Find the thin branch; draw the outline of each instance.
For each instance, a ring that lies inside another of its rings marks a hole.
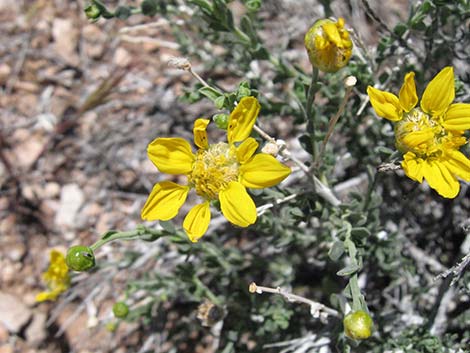
[[[295,193],[280,199],[276,199],[273,203],[268,203],[261,206],[257,207],[257,215],[260,216],[266,212],[269,209],[275,206],[289,201],[296,198],[299,195]]]
[[[319,153],[316,157],[314,164],[317,168],[321,163],[321,159],[325,149],[328,141],[331,136],[338,121],[340,117],[343,113],[347,103],[351,95],[353,89],[357,81],[356,77],[352,76],[348,76],[344,82],[346,90],[344,96],[340,105],[334,117],[330,120],[327,132],[322,143],[321,148]]]
[[[452,274],[454,278],[452,280],[450,284],[450,286],[452,286],[456,283],[458,279],[465,270],[466,268],[470,263],[470,253],[469,253],[463,257],[460,262],[436,276],[435,280],[439,279],[440,278],[445,278]]]
[[[323,304],[314,301],[298,295],[290,293],[280,287],[274,288],[262,286],[258,286],[254,281],[249,286],[250,293],[262,294],[263,292],[275,294],[279,294],[284,297],[287,301],[292,302],[297,302],[306,304],[310,306],[311,313],[313,317],[320,317],[322,311],[326,316],[330,315],[338,318],[342,317],[340,313],[334,309],[328,307]]]

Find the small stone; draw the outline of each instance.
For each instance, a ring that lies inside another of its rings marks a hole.
[[[0,325],[0,344],[3,343],[7,342],[8,338],[9,338],[9,334],[5,326],[1,324]]]
[[[35,161],[42,150],[45,142],[44,137],[37,134],[34,134],[22,141],[16,146],[14,150],[15,160],[16,165],[25,168],[27,168]]]
[[[16,262],[20,261],[22,259],[26,252],[26,248],[23,242],[16,242],[13,244],[9,244],[7,254],[8,257],[11,261]]]
[[[55,43],[54,48],[57,54],[65,61],[73,66],[77,66],[79,62],[79,58],[77,53],[78,37],[78,27],[73,21],[69,19],[55,18],[52,25],[52,35],[54,39]]]
[[[60,186],[58,183],[54,182],[49,182],[45,185],[44,190],[44,195],[43,193],[44,198],[53,198],[57,197],[60,193]]]
[[[49,217],[53,218],[59,208],[59,202],[56,200],[46,199],[41,201],[39,208],[41,212],[42,213],[43,213],[45,217]]]
[[[39,86],[38,84],[34,82],[24,81],[17,81],[14,86],[15,88],[16,89],[20,91],[24,91],[29,93],[36,94],[39,92]],[[33,97],[36,98],[38,97]]]
[[[20,5],[21,4],[14,0],[0,0],[0,10],[3,11],[9,10],[10,11],[15,11],[19,10]]]
[[[0,264],[1,271],[0,276],[1,281],[0,282],[4,285],[13,283],[18,277],[18,273],[20,272],[22,267],[22,263],[20,262],[13,263],[10,261],[1,261]]]
[[[1,63],[3,64],[0,64],[0,85],[1,85],[5,84],[7,80],[11,73],[11,67],[5,63]]]
[[[89,24],[83,28],[82,32],[82,36],[86,39],[84,43],[84,50],[87,56],[94,59],[98,59],[102,57],[105,51],[106,35],[101,31],[99,27],[93,24]]]
[[[7,344],[5,345],[0,346],[0,353],[13,353],[14,351],[13,347],[11,345]]]
[[[121,47],[118,47],[115,52],[114,54],[113,61],[116,65],[121,67],[125,67],[129,65],[131,61],[131,56],[127,50]]]
[[[47,338],[46,325],[47,315],[42,312],[35,312],[31,324],[26,328],[25,333],[25,337],[28,343],[33,346],[38,346]]]
[[[37,113],[38,103],[38,98],[37,94],[33,94],[25,93],[21,92],[21,94],[15,95],[12,103],[17,107],[19,113],[28,116],[33,116]],[[15,85],[16,89],[18,85]]]
[[[56,215],[55,220],[56,225],[61,226],[71,227],[75,224],[75,220],[78,212],[84,200],[84,196],[82,191],[77,184],[68,184],[63,186],[61,192],[59,209]]]
[[[17,333],[24,327],[31,317],[32,313],[30,309],[21,301],[16,297],[12,295],[2,292],[0,292],[0,313],[2,313],[0,316],[0,321],[7,329],[9,331],[13,333]]]

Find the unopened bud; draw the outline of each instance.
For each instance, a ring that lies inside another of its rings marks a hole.
[[[119,6],[116,10],[114,15],[117,18],[124,20],[128,19],[131,15],[131,10],[127,7],[123,6]]]
[[[247,0],[249,1],[245,1],[245,5],[248,10],[251,11],[257,11],[260,9],[261,5],[261,0]]]
[[[123,302],[116,302],[113,306],[112,310],[115,317],[123,319],[123,318],[127,317],[127,316],[129,312],[129,307]]]
[[[141,4],[141,10],[144,15],[152,17],[155,16],[158,11],[158,2],[157,4],[156,0],[144,0]]]
[[[366,339],[370,337],[372,333],[373,322],[369,314],[362,310],[360,310],[350,313],[343,319],[344,331],[349,338],[357,340],[362,340]]]
[[[84,11],[87,18],[93,21],[97,21],[100,18],[101,14],[100,8],[94,4],[91,4],[86,7],[85,7]]]
[[[106,330],[109,332],[115,332],[117,330],[118,326],[119,325],[115,322],[107,322],[105,326]]]
[[[215,114],[212,119],[214,119],[213,120],[217,126],[219,128],[223,130],[227,130],[229,117],[227,114]]]
[[[66,257],[66,263],[68,267],[72,270],[81,272],[89,270],[95,266],[95,257],[92,249],[86,246],[78,245],[79,246],[74,246],[68,249]]]
[[[324,19],[316,21],[306,34],[304,40],[310,61],[313,67],[317,68],[322,71],[329,72],[336,72],[347,64],[352,54],[352,49],[353,45],[348,32],[344,27],[345,22],[343,18],[339,18],[336,22],[329,19]]]

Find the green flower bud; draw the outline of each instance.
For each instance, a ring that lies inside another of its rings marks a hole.
[[[245,3],[246,8],[250,11],[257,11],[260,9],[262,2],[261,0],[247,0]]]
[[[115,322],[107,322],[105,326],[106,330],[109,332],[115,332],[117,330],[118,326],[119,325]]]
[[[72,270],[81,272],[89,270],[95,266],[95,257],[92,249],[86,246],[78,245],[79,246],[74,246],[70,248],[67,252],[66,259],[66,263],[68,267]]]
[[[142,14],[146,15],[151,17],[156,15],[158,11],[158,5],[156,1],[154,0],[144,0],[141,4],[141,8]]]
[[[349,338],[357,340],[362,340],[366,339],[370,337],[372,333],[373,323],[372,319],[364,310],[359,310],[354,312],[349,313],[343,320],[344,330],[345,333]]]
[[[128,19],[131,15],[131,10],[127,7],[123,6],[119,6],[116,10],[114,15],[117,18],[124,20]]]
[[[84,10],[85,13],[87,18],[91,20],[95,21],[99,19],[101,15],[101,11],[99,7],[94,4],[89,4]]]
[[[213,120],[217,126],[219,128],[223,130],[227,130],[229,117],[227,114],[215,114],[212,119],[214,119]]]
[[[127,316],[129,312],[129,307],[123,302],[116,302],[113,306],[112,310],[115,317],[123,319],[123,318],[127,317]]]

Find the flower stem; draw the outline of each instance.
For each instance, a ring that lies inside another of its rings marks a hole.
[[[157,237],[157,238],[162,236],[162,231],[154,230],[143,226],[139,226],[135,229],[130,231],[117,232],[119,231],[109,231],[103,234],[99,240],[89,247],[94,251],[95,251],[102,246],[112,241],[117,240],[128,240],[139,239],[147,240],[151,238]]]
[[[355,77],[349,76],[345,82],[346,90],[344,96],[340,105],[334,117],[330,120],[327,132],[322,143],[320,151],[315,160],[314,165],[317,169],[321,164],[321,159],[325,149],[327,143],[332,134],[337,123],[340,117],[343,113],[347,103],[350,97],[356,81]]]
[[[311,143],[313,160],[316,160],[317,152],[317,146],[315,137],[316,129],[316,121],[314,112],[313,107],[314,98],[318,88],[317,83],[319,72],[318,68],[313,68],[311,80],[307,93],[307,97],[306,108],[305,110],[307,115],[307,121],[309,125],[310,139]]]

